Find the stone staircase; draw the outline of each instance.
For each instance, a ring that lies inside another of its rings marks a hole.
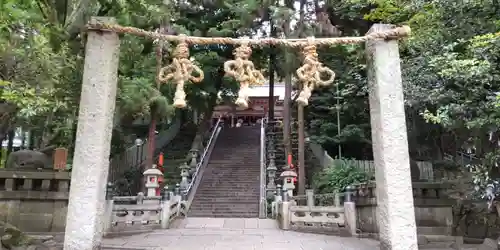
[[[258,216],[259,206],[259,199],[260,157],[259,153],[260,147],[260,126],[253,127],[224,128],[218,138],[216,144],[203,175],[199,186],[192,202],[188,216],[195,217],[232,217],[249,218]]]
[[[170,187],[176,186],[175,184],[179,183],[181,179],[179,166],[183,163],[187,161],[187,157],[191,148],[193,141],[197,131],[196,125],[189,123],[184,125],[174,139],[164,148],[161,150],[164,154],[164,183]]]

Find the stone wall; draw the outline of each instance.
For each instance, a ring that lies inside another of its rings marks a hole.
[[[17,227],[24,232],[64,232],[67,209],[69,192],[70,176],[70,172],[56,172],[52,170],[14,170],[0,169],[0,220],[11,224]]]

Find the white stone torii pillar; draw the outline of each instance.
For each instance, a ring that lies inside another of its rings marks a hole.
[[[368,65],[368,74],[370,113],[373,150],[375,166],[377,208],[377,219],[379,228],[380,250],[418,250],[415,217],[413,198],[405,112],[398,43],[396,40],[379,41],[367,41],[366,46]],[[392,25],[382,24],[374,24],[368,33],[384,31],[391,29]]]
[[[117,87],[117,76],[120,40],[117,34],[109,31],[97,31],[89,30],[87,38],[84,69],[74,156],[65,233],[64,250],[90,250],[99,249],[102,236],[102,232],[106,184],[108,175],[110,148]],[[93,17],[91,23],[99,21],[109,23],[115,22],[113,18]]]

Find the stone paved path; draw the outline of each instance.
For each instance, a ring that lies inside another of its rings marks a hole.
[[[104,247],[112,247],[119,249],[136,248],[134,249],[173,250],[291,250],[371,250],[378,249],[378,242],[374,240],[324,235],[310,234],[278,230],[275,220],[243,219],[201,218],[186,218],[178,223],[174,228],[166,230],[158,230],[153,232],[137,235],[105,239],[103,243]]]

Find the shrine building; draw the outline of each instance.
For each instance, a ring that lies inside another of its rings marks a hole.
[[[249,95],[248,108],[244,109],[237,106],[233,103],[227,103],[221,104],[215,107],[211,118],[215,121],[221,116],[225,118],[225,123],[233,127],[234,127],[240,118],[243,122],[243,125],[255,125],[259,120],[268,115],[269,103],[269,84],[249,87],[251,91]],[[274,88],[274,115],[275,119],[282,119],[283,115],[283,104],[285,93],[285,87],[283,83],[275,83]]]

